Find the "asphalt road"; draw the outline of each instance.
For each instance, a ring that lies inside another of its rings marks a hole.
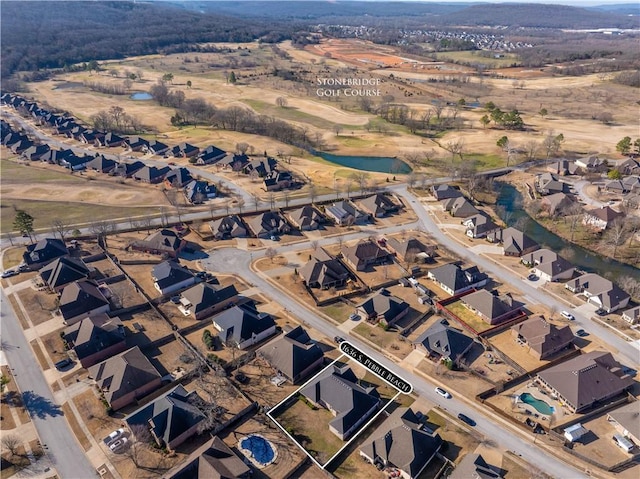
[[[37,430],[42,443],[47,446],[46,452],[51,465],[55,468],[62,479],[90,479],[98,476],[96,471],[89,462],[69,426],[60,407],[56,404],[39,364],[26,340],[20,325],[3,291],[0,292],[2,337],[2,349],[12,370],[16,382],[22,394],[24,403]]]
[[[350,335],[349,341],[390,370],[396,372],[412,384],[416,393],[443,408],[455,416],[462,412],[477,421],[476,430],[503,448],[513,451],[527,461],[553,477],[565,479],[575,479],[587,477],[585,474],[557,459],[541,449],[532,445],[532,441],[525,440],[479,410],[456,398],[444,399],[435,392],[435,385],[422,377],[405,370],[388,358]],[[256,251],[248,256],[246,251],[228,248],[214,250],[209,257],[201,261],[203,267],[211,271],[236,274],[248,281],[262,292],[274,299],[291,314],[327,337],[344,336],[344,333],[331,323],[318,316],[315,312],[291,298],[251,269],[250,265],[253,260],[264,256],[264,251]],[[310,248],[310,241],[287,246],[287,252]],[[361,237],[366,237],[370,234],[361,232],[344,236],[345,241]],[[317,242],[321,245],[336,242],[335,238],[326,238]],[[376,234],[392,232],[393,228],[376,230]]]

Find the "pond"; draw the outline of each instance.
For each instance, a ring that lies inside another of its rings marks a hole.
[[[413,169],[405,162],[397,158],[368,156],[354,156],[338,155],[317,151],[312,151],[313,154],[333,163],[343,166],[359,170],[392,174],[409,174]]]
[[[562,250],[569,251],[566,259],[582,270],[599,274],[613,280],[626,276],[634,278],[640,277],[640,269],[632,266],[594,253],[572,243],[546,229],[532,218],[528,214],[523,208],[523,198],[519,191],[512,185],[506,183],[496,182],[499,193],[496,204],[504,208],[498,208],[498,213],[505,222],[510,226],[514,225],[521,217],[529,219],[525,231],[528,236],[542,246],[557,252]]]
[[[138,92],[131,94],[129,99],[141,101],[154,99],[152,95],[146,92]]]

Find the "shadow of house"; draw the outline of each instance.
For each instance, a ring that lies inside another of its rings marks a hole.
[[[312,341],[307,332],[300,325],[287,333],[263,346],[258,350],[257,354],[265,358],[269,363],[279,374],[283,375],[293,384],[298,384],[308,377],[322,366],[324,358],[323,352],[316,343]]]
[[[112,356],[120,353],[127,349],[125,329],[121,320],[117,317],[110,318],[106,313],[85,318],[64,330],[64,339],[69,347],[73,349],[83,368],[88,368]]]
[[[195,390],[189,394],[182,385],[179,385],[127,416],[124,421],[135,436],[136,426],[140,426],[149,431],[159,447],[174,451],[179,446],[197,433],[200,425],[208,418],[195,404],[202,401]]]
[[[137,346],[88,368],[89,377],[94,380],[112,409],[118,410],[132,403],[159,388],[162,382],[160,374]]]
[[[402,477],[409,479],[417,478],[433,459],[441,448],[443,444],[441,437],[425,429],[410,408],[398,408],[370,435],[373,439],[364,443],[360,448],[360,456],[370,463],[380,468],[395,468],[400,470]]]
[[[334,415],[334,419],[329,422],[329,430],[343,441],[353,434],[368,418],[372,416],[382,403],[375,387],[364,387],[358,384],[357,378],[351,369],[346,365],[333,365],[300,390],[300,394],[316,406],[327,409]]]

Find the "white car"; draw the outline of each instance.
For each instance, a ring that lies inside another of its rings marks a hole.
[[[559,314],[561,314],[561,316],[568,320],[574,321],[575,319],[575,317],[570,313],[566,311],[563,311]]]
[[[120,438],[125,432],[124,428],[119,428],[108,435],[104,440],[104,442],[108,445],[109,445]]]
[[[122,437],[111,444],[110,444],[109,448],[114,452],[121,450],[125,447],[128,441],[127,437]]]
[[[449,393],[445,390],[439,387],[436,387],[435,390],[438,394],[447,399],[451,398],[452,397],[450,393]]]
[[[7,270],[3,272],[1,276],[3,278],[7,278],[18,275],[19,273],[18,271],[14,270]]]

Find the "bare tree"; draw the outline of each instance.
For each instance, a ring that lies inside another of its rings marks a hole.
[[[142,424],[131,424],[130,428],[132,435],[128,443],[128,447],[124,450],[123,455],[131,460],[137,468],[141,467],[141,457],[142,459],[144,449],[154,440],[152,435],[148,427]]]
[[[338,136],[339,136],[341,131],[343,130],[343,127],[339,124],[335,124],[332,129],[337,137]]]
[[[356,182],[358,185],[361,191],[366,191],[369,179],[369,174],[364,172],[360,172],[356,173],[353,173],[349,178]]]
[[[312,204],[315,202],[315,199],[317,195],[317,190],[315,185],[312,181],[309,185],[308,193]]]
[[[243,208],[245,204],[245,200],[241,197],[238,197],[236,201],[236,204],[238,208],[239,213],[242,214]]]
[[[63,219],[59,218],[52,219],[52,226],[53,230],[59,234],[62,241],[65,242],[65,236],[72,230]]]
[[[277,256],[277,252],[275,248],[271,247],[270,247],[265,250],[265,257],[269,258],[272,261],[270,262],[274,262],[275,257]]]
[[[584,213],[580,204],[573,203],[562,211],[563,216],[569,221],[570,232],[571,234],[570,241],[573,242],[575,233],[577,228],[581,221]]]
[[[452,160],[455,160],[456,155],[460,157],[461,160],[463,160],[464,142],[463,138],[458,138],[460,139],[447,141],[442,147],[452,155]]]
[[[273,210],[275,209],[275,205],[276,201],[275,200],[275,196],[273,192],[269,192],[268,199],[269,197],[270,210],[274,211]]]
[[[609,248],[613,248],[612,256],[615,260],[618,248],[623,244],[626,239],[627,233],[626,225],[624,220],[620,219],[616,219],[608,229],[603,239],[605,245]]]
[[[1,441],[2,446],[8,450],[11,456],[16,455],[18,449],[22,444],[22,440],[17,436],[13,434],[3,434]]]
[[[259,208],[260,198],[259,194],[256,192],[250,194],[252,196],[255,209],[255,212],[257,212]]]
[[[312,240],[310,243],[311,248],[314,252],[317,249],[319,244],[317,240]]]
[[[538,142],[534,140],[532,140],[527,142],[524,146],[525,150],[525,156],[527,160],[527,161],[531,161],[535,159],[536,158],[539,147],[540,146]]]
[[[288,207],[291,197],[290,191],[286,190],[283,192],[283,199],[285,203],[285,207]]]
[[[217,203],[213,202],[211,202],[208,206],[210,214],[210,219],[213,220],[215,216],[215,212],[219,209],[219,205]]]
[[[276,104],[278,107],[285,108],[288,104],[288,102],[286,98],[284,97],[279,97],[277,98],[276,99]]]

